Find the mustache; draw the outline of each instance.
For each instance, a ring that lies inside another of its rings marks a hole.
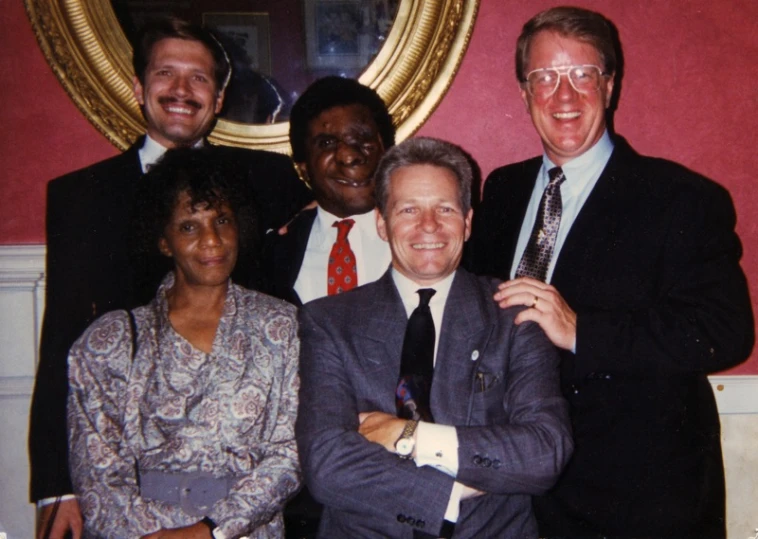
[[[198,102],[194,100],[190,99],[180,99],[173,96],[163,96],[158,99],[159,104],[164,105],[174,103],[182,103],[194,108],[198,110],[202,108],[202,105]]]

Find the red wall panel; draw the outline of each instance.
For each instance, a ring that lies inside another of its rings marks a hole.
[[[718,3],[707,0],[660,0],[654,3],[619,0],[583,0],[580,5],[603,12],[617,24],[624,48],[626,72],[614,125],[639,152],[673,159],[719,182],[731,191],[738,212],[738,228],[745,250],[742,264],[749,278],[753,298],[758,298],[758,220],[758,192],[752,179],[758,164],[754,148],[758,147],[758,91],[758,36],[754,22],[758,17],[758,1],[740,0]],[[0,102],[0,153],[5,160],[0,179],[0,244],[37,243],[44,242],[44,191],[48,179],[117,153],[115,149],[84,119],[57,82],[37,46],[21,0],[7,0],[0,13],[0,67],[5,75]],[[513,52],[521,25],[537,11],[557,4],[553,1],[481,0],[480,11],[468,51],[449,93],[418,134],[448,139],[462,146],[476,158],[484,176],[497,166],[538,154],[542,150],[518,94],[514,71]],[[749,362],[729,372],[733,374],[758,374],[758,353]]]

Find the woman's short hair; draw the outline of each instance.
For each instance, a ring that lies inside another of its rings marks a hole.
[[[471,207],[471,189],[473,178],[473,171],[469,159],[462,149],[452,143],[429,137],[419,137],[406,140],[387,151],[379,163],[375,176],[375,197],[379,211],[385,218],[389,194],[391,177],[394,172],[401,168],[416,165],[430,165],[447,169],[453,173],[458,183],[461,210],[466,214]]]
[[[160,254],[158,243],[171,219],[180,195],[186,192],[189,196],[193,207],[218,209],[225,204],[233,211],[238,225],[239,251],[235,281],[240,282],[237,276],[256,273],[258,257],[257,217],[253,201],[249,195],[248,177],[245,171],[234,163],[220,159],[211,146],[200,148],[180,148],[168,150],[140,181],[136,196],[131,222],[130,252],[136,267],[142,266],[142,271],[154,276],[156,271],[165,272],[173,266]],[[247,276],[240,284],[248,284]],[[152,265],[158,265],[159,269],[153,270]]]

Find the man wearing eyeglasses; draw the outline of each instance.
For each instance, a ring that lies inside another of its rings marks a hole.
[[[536,321],[561,352],[561,385],[570,406],[575,442],[575,454],[555,488],[534,502],[541,537],[725,538],[725,500],[719,417],[706,374],[732,367],[748,357],[754,341],[752,312],[745,277],[739,265],[742,245],[734,231],[735,213],[729,194],[719,185],[674,163],[638,155],[623,138],[609,135],[605,121],[616,77],[618,43],[612,24],[600,14],[581,9],[561,7],[542,12],[526,23],[517,45],[516,64],[522,97],[543,144],[543,156],[495,170],[486,181],[483,200],[474,221],[469,264],[475,271],[506,279],[494,297],[500,306],[527,305],[515,322]]]

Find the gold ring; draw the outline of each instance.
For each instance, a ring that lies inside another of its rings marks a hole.
[[[534,300],[531,306],[531,308],[535,308],[539,300],[539,296],[538,298],[535,294],[534,299]]]

